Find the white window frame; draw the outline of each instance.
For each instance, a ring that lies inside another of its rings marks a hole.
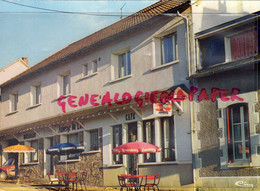
[[[112,52],[111,59],[111,80],[121,79],[126,77],[131,76],[131,54],[130,47],[126,47],[126,48],[120,50],[113,53]],[[121,59],[124,54],[126,57],[126,61],[125,65],[122,66],[123,62],[120,61],[123,59]]]
[[[89,75],[89,71],[88,70],[89,66],[88,62],[86,65],[85,63],[82,67],[82,77],[85,77]]]
[[[231,119],[232,137],[232,141],[233,159],[234,163],[239,162],[250,162],[250,159],[248,158],[246,158],[246,148],[245,131],[245,124],[248,126],[246,127],[250,129],[248,122],[244,122],[244,110],[243,112],[244,106],[241,106],[239,107],[240,111],[240,123],[234,123],[233,120],[233,108],[231,108]],[[241,143],[242,145],[242,159],[236,159],[235,156],[235,143]],[[234,128],[235,125],[241,125],[241,141],[236,141],[234,137],[235,137],[234,133],[235,129]],[[250,139],[248,141],[249,143],[250,141]],[[250,136],[249,134],[249,138],[251,137]]]
[[[171,117],[164,117],[160,118],[161,130],[161,142],[163,151],[162,152],[162,161],[176,161],[176,141],[175,132],[174,119],[171,115]],[[174,158],[172,158],[171,154],[174,154]],[[168,148],[168,154],[166,152]],[[164,123],[161,122],[163,121]],[[166,156],[168,155],[168,157]],[[171,133],[173,134],[170,134]]]
[[[122,144],[123,144],[123,130],[124,128],[122,124],[119,124],[111,126],[111,144],[112,148],[114,148]],[[117,155],[112,154],[112,164],[115,165],[119,165],[124,164],[124,160],[122,155],[115,154]],[[115,129],[119,129],[119,131],[117,131],[118,135],[117,133],[118,138],[116,139],[115,140],[116,136],[115,133]]]
[[[100,131],[99,133],[99,128],[95,129],[93,129],[85,131],[86,135],[86,148],[87,152],[96,152],[100,151],[100,147],[99,138],[100,134],[99,136]],[[92,145],[91,140],[92,140],[91,138],[91,134],[93,131],[97,131],[97,135],[98,135],[97,139],[98,143],[98,149],[94,150],[91,148],[91,143]]]
[[[82,78],[91,76],[97,74],[98,70],[98,59],[95,59],[90,62],[83,65],[82,66]]]
[[[14,92],[9,95],[10,105],[10,112],[13,112],[18,111],[18,103],[19,97],[18,92]]]
[[[37,105],[41,103],[41,96],[42,98],[41,93],[41,83],[35,83],[37,84],[33,84],[31,87],[31,101],[30,99],[31,103],[31,106]]]
[[[79,144],[79,132],[74,132],[72,133],[66,134],[67,143],[68,142],[78,144]],[[72,160],[79,159],[79,154],[71,154],[66,156],[66,160]],[[69,140],[70,138],[70,136],[76,136],[77,137],[77,141],[75,142],[73,142]]]
[[[177,33],[173,33],[173,34],[167,36],[163,36],[165,37],[161,38],[160,42],[161,44],[160,43],[161,47],[161,65],[167,64],[173,62],[177,60],[178,54],[178,50],[177,46],[178,48],[177,39]],[[172,60],[171,60],[167,62],[163,59],[165,59],[164,56],[164,52],[165,46],[164,48],[163,42],[165,39],[169,39],[167,38],[171,38],[172,42],[172,48],[173,50],[172,55],[173,53],[172,57],[173,56]]]
[[[256,130],[255,124],[259,124],[259,114],[255,109],[255,104],[259,102],[258,101],[257,92],[251,92],[247,93],[243,93],[239,94],[239,97],[243,98],[245,100],[242,102],[238,100],[233,101],[231,100],[223,102],[219,97],[217,100],[217,105],[220,112],[221,110],[221,114],[218,119],[219,128],[222,133],[220,137],[219,138],[219,146],[218,148],[223,151],[223,156],[220,157],[220,165],[221,169],[226,169],[236,167],[260,166],[260,156],[252,153],[256,153],[256,149],[259,144],[258,139],[259,136]],[[250,162],[238,162],[230,163],[229,161],[228,148],[227,119],[226,108],[230,106],[231,105],[236,104],[238,103],[248,103],[248,116],[249,114],[248,122],[250,126],[249,128],[250,130],[250,146],[251,158]],[[256,137],[255,139],[251,137]]]
[[[70,95],[71,91],[71,81],[70,72],[68,71],[59,75],[58,76],[58,97],[62,95],[65,96]],[[63,87],[65,86],[65,81],[64,83],[66,76],[68,79],[68,85],[67,87]]]
[[[175,32],[172,32],[166,35],[167,34],[162,35],[162,34],[157,36],[153,38],[154,46],[154,63],[153,67],[156,68],[164,66],[167,66],[172,64],[177,63],[179,62],[178,57],[178,38],[176,30]],[[164,53],[163,48],[164,50],[163,41],[164,39],[168,38],[171,37],[172,39],[173,58],[171,61],[167,62],[164,61],[164,56],[163,58]]]
[[[27,163],[38,163],[39,161],[39,139],[34,139],[30,140],[26,140],[25,142],[25,145],[29,146],[35,149],[35,152],[29,153],[25,153],[24,156],[24,161],[25,165]],[[32,145],[32,142],[37,142],[37,148],[34,148],[36,147]],[[36,156],[38,158],[35,160],[31,160],[33,159],[31,158]]]

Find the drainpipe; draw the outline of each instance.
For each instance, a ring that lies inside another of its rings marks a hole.
[[[178,16],[183,18],[184,20],[185,18],[186,28],[186,35],[187,33],[186,41],[187,51],[188,63],[189,77],[191,74],[191,69],[190,62],[191,64],[190,59],[190,46],[189,41],[190,43],[189,36],[189,30],[190,32],[189,27],[189,22],[188,17],[185,16],[179,13],[179,11],[177,11],[177,14]]]
[[[196,156],[195,158],[196,153],[193,151],[196,151],[196,147],[194,146],[195,138],[195,132],[196,128],[195,127],[195,123],[194,118],[195,120],[194,113],[194,101],[193,101],[191,102],[190,103],[190,112],[191,120],[190,118],[191,126],[191,133],[190,131],[191,137],[191,143],[192,149],[191,147],[192,156],[193,174],[193,178],[194,186],[196,183]],[[191,71],[191,62],[190,57],[191,59],[190,52],[190,44],[189,31],[190,33],[189,26],[189,22],[188,17],[185,16],[180,14],[178,10],[177,13],[177,15],[182,18],[185,19],[187,33],[186,42],[187,49],[188,63],[189,76],[190,76],[192,72]]]

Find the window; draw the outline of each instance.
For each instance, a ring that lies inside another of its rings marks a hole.
[[[248,120],[248,108],[247,104],[243,103],[245,104],[236,104],[232,105],[227,108],[227,125],[228,145],[228,149],[229,163],[234,162],[249,162],[250,160],[250,141],[249,136],[250,134]]]
[[[226,61],[232,61],[251,56],[257,53],[257,33],[256,29],[250,29],[252,30],[248,30],[241,32],[238,33],[228,37],[225,39],[226,43],[226,55],[227,53]]]
[[[83,72],[82,70],[83,77],[88,76],[88,64],[84,64],[86,65],[83,65]]]
[[[34,140],[30,142],[30,146],[35,149],[35,152],[30,153],[30,162],[38,162],[38,156],[39,144],[38,140]]]
[[[10,94],[10,112],[12,112],[17,111],[18,107],[17,109],[18,101],[18,93],[17,92],[15,93]]]
[[[148,120],[143,122],[143,138],[144,142],[151,143],[151,144],[155,144],[155,140],[154,127],[154,120],[152,119],[153,120]],[[155,162],[155,153],[148,153],[144,155],[144,162]]]
[[[92,63],[92,73],[96,73],[97,71],[97,60],[93,60]]]
[[[119,61],[118,62],[119,66],[118,67],[119,71],[118,69],[118,77],[120,78],[131,74],[131,67],[130,56],[130,52],[128,52],[130,51],[126,52],[118,56]]]
[[[98,129],[94,129],[96,130],[92,130],[88,133],[90,133],[90,149],[91,151],[95,150],[99,150],[99,133]]]
[[[41,103],[41,86],[39,83],[34,85],[31,87],[31,105],[36,105],[40,103]]]
[[[167,36],[166,36],[161,39],[161,64],[166,64],[174,61],[177,60],[177,36],[176,34],[172,34]]]
[[[59,95],[57,96],[64,95],[69,95],[70,93],[70,76],[69,72],[65,72],[67,73],[64,73],[58,76],[59,93]]]
[[[114,80],[125,77],[125,76],[129,76],[131,73],[131,56],[130,47],[126,47],[128,48],[125,48],[113,53],[111,56],[111,79]]]
[[[214,33],[213,35],[202,37],[198,39],[199,49],[199,54],[198,58],[202,68],[206,68],[218,64],[234,61],[248,57],[256,54],[258,50],[258,44],[257,29],[255,21],[241,26],[231,27],[227,29]]]
[[[78,137],[78,133],[73,133],[75,134],[68,134],[67,137],[67,142],[69,143],[73,143],[78,144],[79,142]],[[67,159],[78,159],[79,158],[79,154],[69,154],[68,156],[67,154]]]
[[[174,135],[174,131],[173,118],[171,117],[164,117],[166,118],[161,118],[161,133],[162,139],[161,137],[162,153],[162,161],[175,161],[175,152]]]
[[[65,75],[64,77],[63,75],[63,93],[61,94],[66,95],[70,93],[70,89],[69,85],[70,87],[70,82],[69,75]]]
[[[113,148],[114,148],[122,144],[122,126],[120,125],[116,125],[118,126],[114,126],[113,129]],[[113,156],[113,160],[114,164],[122,164],[122,155],[114,154]]]
[[[82,73],[83,77],[84,77],[88,76],[97,72],[97,68],[98,62],[96,58],[95,60],[94,60],[87,64],[83,65],[83,68]]]
[[[225,61],[225,53],[224,36],[219,34],[217,34],[210,37],[199,39],[200,55],[200,63],[203,69],[220,63],[224,63]]]

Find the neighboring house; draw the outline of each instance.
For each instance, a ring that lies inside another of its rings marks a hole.
[[[190,2],[186,0],[164,0],[156,3],[126,18],[68,46],[27,70],[20,75],[6,82],[0,86],[2,90],[1,127],[0,135],[2,148],[14,143],[20,143],[35,147],[36,153],[20,155],[20,167],[31,173],[29,178],[36,179],[44,177],[48,172],[53,173],[66,169],[79,172],[88,171],[87,186],[118,186],[117,175],[128,173],[153,174],[157,173],[161,175],[160,188],[175,188],[190,184],[193,180],[192,168],[191,141],[190,106],[188,100],[183,101],[169,102],[166,108],[160,103],[155,103],[159,99],[164,97],[156,91],[175,91],[175,96],[179,92],[185,95],[188,91],[189,83],[186,79],[189,73],[188,69],[187,34],[187,21],[181,14],[190,13]],[[148,142],[163,148],[161,153],[139,155],[137,159],[130,155],[112,155],[112,149],[117,146],[135,140]],[[85,146],[85,152],[79,155],[72,155],[57,157],[46,155],[45,150],[51,146],[63,142],[72,142]],[[2,157],[3,161],[7,160],[8,155],[3,152]],[[138,163],[138,169],[134,166],[133,162]]]
[[[2,69],[0,69],[0,85],[16,76],[31,67],[28,64],[28,58],[24,57],[22,58],[20,58],[15,61],[4,68]]]
[[[22,58],[20,58],[15,61],[2,69],[0,69],[0,85],[11,79],[25,71],[31,67],[28,64],[28,58],[24,57]],[[1,96],[2,92],[0,87],[0,117],[1,115],[1,110],[2,112],[1,105]],[[1,121],[1,117],[0,120],[0,127],[1,129]]]
[[[259,191],[260,186],[259,181],[260,173],[259,169],[260,165],[260,153],[259,96],[259,27],[259,16],[260,4],[256,1],[205,1],[201,0],[193,3],[192,9],[193,13],[194,49],[194,55],[192,65],[192,72],[190,78],[192,87],[190,95],[194,93],[194,97],[190,96],[192,113],[193,151],[194,159],[193,163],[194,167],[194,182],[196,189],[205,188],[209,189],[216,188],[223,190],[227,188],[248,190],[254,188]]]

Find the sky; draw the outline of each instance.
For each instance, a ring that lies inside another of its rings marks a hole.
[[[40,0],[35,1],[31,0],[21,0],[17,1],[9,0],[0,0],[0,22],[1,26],[0,35],[0,69],[10,64],[19,58],[28,57],[30,67],[34,65],[70,44],[93,33],[94,32],[107,26],[156,2],[152,0],[147,0],[141,1],[135,0],[117,1],[119,0],[95,1],[85,0],[81,1],[75,0]]]

